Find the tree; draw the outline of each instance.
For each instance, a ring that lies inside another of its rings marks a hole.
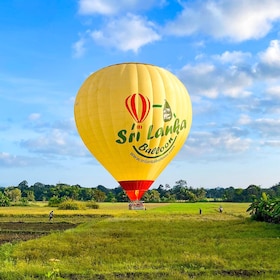
[[[171,192],[171,188],[169,184],[165,184],[165,186],[161,185],[159,185],[158,189],[157,187],[157,191],[158,191],[160,196],[160,200],[163,202],[175,202],[176,200],[174,193],[172,196]]]
[[[125,192],[121,187],[119,187],[115,189],[115,196],[117,201],[120,202],[127,202],[129,201],[128,197]]]
[[[165,195],[161,197],[161,201],[166,202],[175,202],[176,200],[176,198],[174,194],[172,194],[168,191],[164,194]]]
[[[31,185],[30,190],[33,190],[36,202],[37,201],[42,201],[49,200],[51,198],[50,191],[50,187],[49,185],[45,185],[39,182],[36,182],[32,187]]]
[[[202,188],[194,189],[190,188],[190,192],[191,191],[196,195],[197,199],[197,201],[202,201],[206,200],[206,190]]]
[[[10,204],[10,200],[4,193],[0,192],[0,206],[2,207],[9,206]]]
[[[109,191],[106,197],[106,200],[104,201],[109,202],[116,202],[116,199],[112,191]]]
[[[20,184],[19,182],[18,188],[22,190],[29,188],[28,187],[28,182],[25,180],[23,180]]]
[[[95,188],[93,197],[96,202],[103,202],[105,200],[106,196],[106,194],[102,191],[98,189],[96,189]]]
[[[178,200],[182,200],[180,201],[187,200],[186,189],[185,187],[178,185],[177,185],[173,187],[171,191],[171,193],[175,195],[177,201]]]
[[[190,190],[186,190],[186,200],[190,202],[196,202],[198,200],[196,195],[191,191]]]
[[[207,198],[214,199],[214,201],[219,201],[223,199],[225,193],[225,189],[220,187],[219,187],[212,189],[208,189],[206,195]]]
[[[233,201],[236,202],[241,202],[245,201],[244,194],[244,190],[242,188],[238,188],[234,190],[234,196]]]
[[[174,182],[177,184],[181,187],[187,187],[187,181],[185,180],[179,179],[181,180]]]
[[[7,195],[12,202],[18,202],[21,198],[21,191],[20,189],[11,187],[12,188],[9,188],[6,192]]]
[[[35,201],[35,199],[34,192],[30,190],[26,190],[28,191],[25,191],[27,201]]]
[[[260,186],[253,185],[249,185],[247,188],[247,189],[244,190],[245,200],[248,201],[252,202],[261,197],[262,192]]]
[[[77,200],[79,197],[80,188],[82,188],[78,185],[74,185],[70,187],[69,186],[70,194],[70,198],[74,200]]]
[[[94,199],[94,190],[91,188],[81,188],[79,194],[80,199],[82,200],[89,201]]]
[[[275,193],[275,197],[280,197],[280,181],[279,183],[275,185],[271,188],[274,192]]]
[[[150,191],[146,192],[143,198],[144,198],[145,202],[160,202],[160,195],[158,191],[154,189],[152,190],[148,190]]]
[[[234,201],[235,189],[232,187],[230,187],[226,189],[225,190],[223,197],[223,200],[230,202],[233,202]]]

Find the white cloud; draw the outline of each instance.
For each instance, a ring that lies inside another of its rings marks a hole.
[[[280,119],[263,118],[259,118],[257,119],[256,119],[255,123],[259,124],[265,127],[274,127],[280,129]]]
[[[206,96],[210,98],[216,98],[218,95],[218,90],[216,86],[210,77],[212,76],[215,71],[215,66],[211,64],[204,63],[200,63],[202,64],[192,65],[188,64],[183,67],[178,74],[178,76],[185,84],[191,94],[196,95],[201,95]]]
[[[46,153],[51,152],[62,152],[66,142],[65,141],[66,136],[64,132],[57,130],[59,129],[54,129],[48,136],[46,135],[41,135],[40,137],[31,139],[24,141],[21,142],[22,146],[23,146],[34,152],[41,152]]]
[[[190,137],[187,141],[187,148],[188,152],[196,156],[200,156],[205,157],[206,153],[207,154],[206,158],[209,157],[222,158],[226,155],[231,156],[237,153],[243,153],[249,149],[252,141],[248,138],[243,138],[236,136],[230,131],[222,131],[218,133],[216,132],[193,132]]]
[[[251,123],[251,119],[250,116],[246,115],[241,115],[238,121],[239,124],[242,125],[247,125]]]
[[[248,128],[250,128],[254,133],[259,135],[262,139],[269,138],[275,138],[279,139],[280,131],[280,120],[275,118],[263,117],[265,118],[252,118],[250,123],[248,124]]]
[[[280,67],[280,41],[278,40],[272,40],[269,46],[264,52],[260,53],[260,61],[265,64],[272,66]]]
[[[8,153],[2,152],[0,152],[0,166],[3,167],[22,167],[26,166],[30,164],[32,165],[32,159],[27,157],[19,156],[15,156]]]
[[[248,53],[246,53],[239,51],[234,51],[232,52],[226,51],[220,55],[216,55],[212,57],[222,63],[238,64],[242,62],[247,60],[247,59],[251,57],[251,54],[247,52]]]
[[[198,32],[207,34],[216,38],[227,38],[236,42],[252,39],[256,39],[264,37],[272,29],[272,22],[280,19],[280,6],[278,0],[265,0],[261,1],[249,0],[236,1],[228,0],[219,0],[217,1],[210,0],[206,1],[197,1],[194,3],[189,2],[183,3],[183,11],[174,20],[167,23],[165,27],[165,32],[170,35],[185,36]]]
[[[147,10],[156,6],[161,7],[167,4],[165,0],[160,1],[152,0],[147,1],[135,0],[121,0],[116,2],[115,0],[79,0],[79,13],[82,15],[102,15],[104,20],[109,19],[106,26],[91,31],[91,36],[97,44],[104,46],[112,46],[117,49],[124,51],[132,50],[136,52],[143,46],[147,44],[161,39],[164,35],[187,36],[197,33],[204,33],[217,39],[224,38],[237,42],[242,41],[261,38],[268,34],[272,27],[274,21],[280,20],[280,6],[278,0],[266,0],[262,1],[248,0],[241,0],[237,3],[231,0],[214,0],[187,2],[179,2],[183,7],[182,12],[172,21],[167,22],[162,28],[156,27],[156,21],[149,20],[145,19],[138,14],[141,10]],[[225,52],[220,56],[216,58],[224,63],[233,62],[237,63],[247,58],[250,54],[236,51],[234,52]],[[85,51],[87,33],[73,44],[74,54],[77,57],[81,57]],[[103,24],[103,19],[99,23]]]
[[[30,152],[34,153],[38,153],[42,155],[49,156],[51,155],[55,157],[59,155],[70,156],[79,156],[88,154],[88,152],[82,143],[80,138],[76,138],[76,135],[71,135],[67,130],[63,129],[54,128],[50,129],[43,134],[42,133],[37,137],[27,139],[20,142],[21,147],[26,149]]]
[[[29,115],[28,119],[32,121],[34,121],[40,119],[41,115],[42,114],[37,113],[33,113]]]
[[[7,164],[11,164],[14,160],[15,162],[15,157],[11,156],[9,153],[1,152],[0,155],[0,162],[2,163],[1,165],[5,162]]]
[[[116,2],[112,3],[112,1],[100,0],[93,0],[95,1],[89,0],[80,0],[79,3],[79,13],[82,14],[95,14],[95,13],[104,15],[108,15],[116,13],[118,9],[118,2]]]
[[[195,65],[185,65],[182,69],[178,74],[179,78],[184,82],[190,93],[195,95],[197,94],[205,96],[211,98],[217,98],[220,94],[234,98],[243,97],[248,97],[251,93],[247,89],[252,83],[252,78],[249,73],[235,67],[218,67],[213,64],[202,63]]]
[[[267,89],[266,92],[273,97],[275,97],[280,98],[280,85],[274,85],[276,86],[272,86]]]
[[[256,77],[260,80],[270,80],[268,81],[274,80],[278,81],[279,80],[280,70],[280,41],[278,40],[272,40],[266,50],[258,54],[259,58],[259,62],[255,65],[253,70]]]
[[[272,147],[280,147],[280,140],[265,140],[267,141],[263,141],[262,144],[262,145]]]
[[[247,151],[251,143],[251,139],[243,139],[239,137],[234,137],[236,136],[229,134],[224,135],[219,139],[218,144],[224,145],[227,150],[233,152],[242,152]]]
[[[83,37],[81,37],[78,41],[74,43],[72,47],[74,52],[74,57],[78,58],[83,56],[85,53],[86,49],[85,44],[86,46],[86,39]]]
[[[116,0],[79,0],[79,14],[86,15],[98,14],[105,15],[113,15],[117,14],[121,12],[134,12],[140,10],[146,10],[151,8],[155,6],[160,6],[164,5],[166,1],[164,0],[122,0],[114,1]]]
[[[92,31],[91,36],[94,41],[98,44],[109,47],[113,46],[118,49],[123,51],[127,51],[131,50],[137,53],[140,48],[145,45],[151,43],[160,39],[160,37],[155,30],[155,26],[152,22],[148,21],[141,17],[136,15],[128,14],[127,16],[119,19],[111,21],[103,30],[98,30]]]

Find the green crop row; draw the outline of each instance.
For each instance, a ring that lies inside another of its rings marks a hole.
[[[249,204],[223,204],[223,213],[218,212],[219,204],[209,203],[190,204],[184,203],[147,205],[147,211],[119,210],[121,205],[116,205],[116,215],[105,216],[101,219],[89,219],[75,228],[60,232],[54,232],[49,235],[33,240],[12,245],[7,243],[0,247],[1,262],[0,273],[0,279],[138,279],[169,280],[194,279],[204,280],[221,279],[280,279],[279,265],[280,261],[279,249],[280,245],[280,225],[252,221],[246,211]],[[101,205],[96,211],[108,213],[108,206],[113,211],[113,205]],[[202,209],[201,215],[198,210]]]

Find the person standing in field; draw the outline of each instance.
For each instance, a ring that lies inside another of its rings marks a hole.
[[[49,221],[52,221],[53,220],[54,212],[55,211],[51,211],[49,214]]]

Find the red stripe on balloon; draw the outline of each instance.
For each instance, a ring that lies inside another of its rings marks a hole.
[[[136,105],[136,94],[133,94],[131,100],[131,104],[133,115],[138,123],[139,122],[140,122],[138,117]]]
[[[138,93],[139,94],[134,94],[127,97],[125,101],[125,103],[126,107],[131,115],[137,123],[140,123],[144,121],[148,115],[148,114],[150,110],[150,102],[148,98],[143,96],[142,94]],[[141,101],[141,108],[137,107],[138,101]],[[139,99],[140,96],[140,100]],[[141,113],[140,111],[141,109]]]
[[[133,103],[133,99],[135,100],[135,96],[133,95],[131,95],[127,97],[125,103],[126,107],[131,115],[134,119],[137,123],[138,122],[137,117],[138,116],[134,113],[135,111],[135,101]]]
[[[139,94],[140,97],[142,102],[142,113],[140,122],[143,122],[147,116],[150,110],[150,102],[148,98],[143,96],[142,94]]]
[[[119,181],[120,184],[125,191],[127,195],[131,201],[140,200],[144,194],[150,187],[153,183],[155,181],[151,180],[137,180],[133,181]]]

